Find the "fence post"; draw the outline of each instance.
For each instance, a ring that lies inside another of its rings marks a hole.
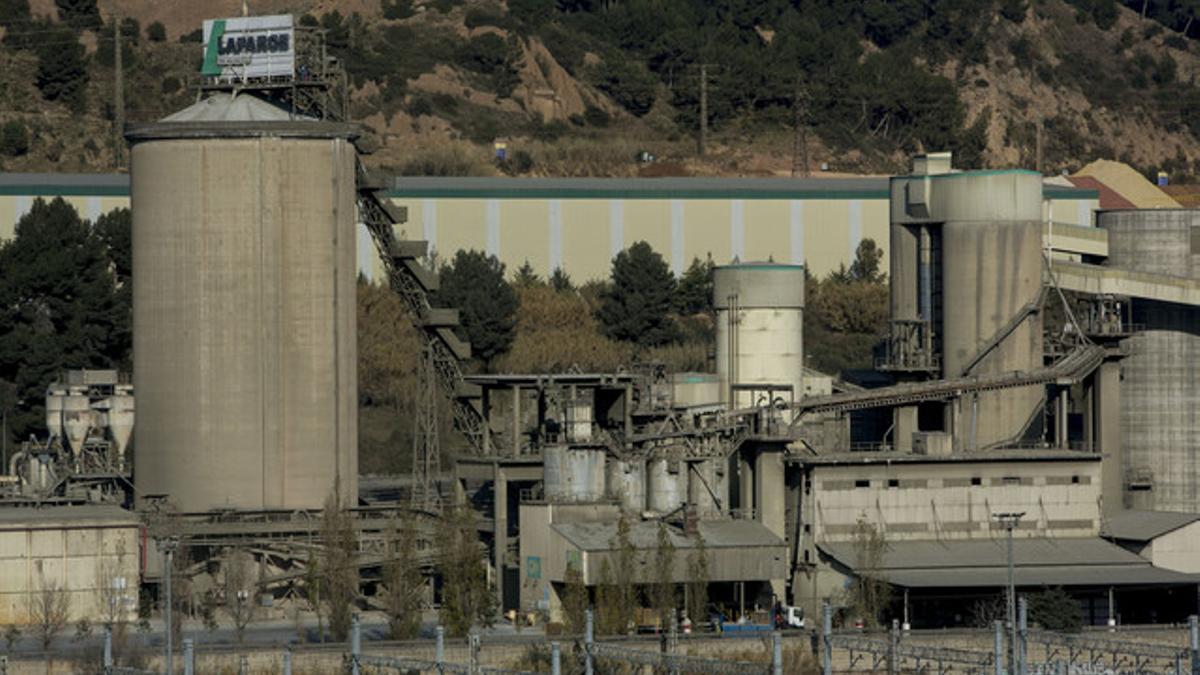
[[[480,634],[477,632],[471,632],[468,638],[469,650],[469,672],[473,675],[480,672],[479,666],[480,648]]]
[[[112,635],[111,628],[106,628],[104,638],[103,664],[105,673],[107,673],[112,669],[113,665]]]
[[[585,659],[585,675],[594,675],[594,658],[593,654],[594,634],[594,615],[593,610],[589,607],[585,612],[585,633],[584,637]]]
[[[1189,620],[1190,652],[1191,656],[1191,669],[1192,675],[1200,675],[1200,626],[1197,615],[1190,615]]]
[[[359,616],[356,612],[351,618],[351,671],[352,675],[359,675],[360,672],[359,659],[361,655],[361,625]]]
[[[1004,654],[1003,635],[1004,627],[1002,621],[996,620],[994,623],[994,671],[995,675],[1003,675],[1004,672],[1003,667]]]
[[[445,655],[444,626],[438,625],[435,629],[436,643],[435,660],[439,673],[443,672],[443,665],[445,661]]]
[[[182,640],[184,675],[194,675],[194,641],[190,638],[186,638]]]
[[[678,611],[672,608],[670,620],[668,639],[668,661],[670,665],[669,672],[673,675],[678,675],[679,671],[676,661],[674,657],[677,652],[678,646]]]
[[[561,675],[561,655],[559,642],[553,641],[551,644],[551,675]]]
[[[1018,598],[1018,617],[1019,643],[1018,656],[1019,660],[1018,669],[1019,675],[1026,675],[1028,671],[1028,611],[1027,598],[1023,595]]]
[[[779,631],[775,631],[772,636],[773,648],[772,657],[773,675],[783,675],[783,661],[782,636]]]
[[[899,630],[899,623],[897,619],[893,619],[891,627],[888,646],[887,663],[889,675],[896,675],[899,671],[899,658],[898,654]]]
[[[823,647],[822,651],[823,675],[832,675],[832,645],[831,641],[832,633],[832,609],[828,601],[825,601],[822,608],[823,614],[823,629],[822,633]]]
[[[239,662],[239,675],[248,675],[249,671],[248,657],[245,655],[241,655]]]
[[[292,650],[291,645],[287,645],[284,650],[282,661],[282,675],[292,675]]]

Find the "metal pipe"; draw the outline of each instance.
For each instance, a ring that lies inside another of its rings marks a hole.
[[[1018,618],[1020,643],[1019,675],[1025,675],[1028,671],[1028,608],[1026,596],[1021,596],[1018,600]]]
[[[779,631],[775,631],[772,636],[773,649],[772,653],[773,675],[783,675],[783,663],[782,640],[782,636]]]
[[[436,641],[435,654],[435,661],[440,672],[445,661],[445,657],[444,626],[438,625],[435,629],[435,637]]]
[[[932,244],[928,225],[921,225],[919,239],[919,307],[918,311],[920,319],[927,322],[932,322]]]
[[[106,628],[104,637],[103,660],[104,669],[107,674],[114,664],[113,665],[112,633],[111,628]]]
[[[832,632],[832,610],[828,600],[822,604],[823,617],[822,632],[822,653],[823,675],[832,675],[832,646],[831,642]]]
[[[359,663],[361,654],[361,625],[359,616],[356,612],[351,618],[351,671],[352,675],[359,675],[360,671]]]
[[[171,580],[172,576],[174,545],[168,541],[163,548],[165,561],[164,565],[165,583],[165,671],[166,675],[173,675],[173,621],[172,612],[173,600]]]
[[[553,641],[551,644],[551,675],[561,675],[561,655],[559,642]]]
[[[994,644],[993,648],[994,666],[994,675],[1003,675],[1003,656],[1004,652],[1003,643],[1003,622],[999,620],[994,620]]]
[[[1200,675],[1200,626],[1197,615],[1191,615],[1189,618],[1189,629],[1192,675]]]
[[[898,655],[899,639],[899,627],[897,618],[892,620],[888,650],[887,661],[889,675],[896,675],[900,672]]]
[[[282,657],[282,675],[292,675],[292,649],[290,645],[286,646]]]
[[[593,654],[594,632],[594,616],[593,611],[590,607],[585,610],[585,675],[593,675],[594,671],[594,658]]]
[[[184,675],[194,675],[194,653],[193,640],[190,638],[185,638],[182,642]]]

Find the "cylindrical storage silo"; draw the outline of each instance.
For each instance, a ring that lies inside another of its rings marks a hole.
[[[357,502],[356,315],[356,247],[355,126],[291,118],[289,113],[250,95],[217,95],[153,124],[130,125],[133,228],[134,382],[139,408],[134,480],[139,496],[164,495],[183,512],[228,507],[247,509],[319,508],[335,491],[343,505]]]
[[[544,491],[546,500],[556,502],[589,502],[602,500],[605,495],[605,451],[598,447],[551,446],[544,449],[543,456]]]
[[[803,338],[804,266],[763,262],[717,267],[714,271],[714,305],[716,309],[716,351],[717,371],[722,383],[722,400],[729,403],[733,384],[792,386],[791,399],[798,400],[803,394]],[[733,402],[735,407],[765,404],[761,394],[743,391]],[[788,400],[789,394],[776,392],[774,396]]]
[[[124,466],[126,453],[134,428],[135,406],[135,399],[128,387],[118,388],[118,393],[113,395],[110,399],[110,405],[107,415],[107,424],[115,451],[118,466]]]
[[[672,512],[684,505],[687,499],[687,484],[686,467],[683,462],[664,459],[653,459],[647,462],[646,472],[647,476],[647,509],[660,514]]]
[[[606,480],[608,496],[619,501],[623,510],[639,513],[646,509],[646,462],[637,459],[623,460],[612,459],[608,462],[606,470]]]
[[[941,225],[941,292],[945,309],[941,324],[942,364],[944,378],[1035,370],[1043,365],[1041,312],[1030,311],[1038,302],[1042,285],[1041,216],[1041,176],[1032,172],[1016,171],[1008,172],[933,176],[935,199],[932,216],[947,218]],[[1029,428],[1042,431],[1035,423],[1044,397],[1044,388],[1035,386],[978,393],[978,419],[968,419],[975,407],[962,411],[959,424],[953,430],[959,448],[973,449],[1019,442]]]
[[[46,423],[50,439],[58,438],[65,448],[66,443],[63,437],[64,430],[63,425],[63,404],[67,391],[55,388],[47,392],[45,404],[46,408]]]
[[[1120,396],[1124,484],[1136,484],[1150,489],[1129,490],[1126,494],[1130,508],[1190,512],[1200,511],[1200,314],[1195,307],[1135,298],[1131,304],[1131,322],[1144,328],[1126,343],[1128,354],[1121,362]],[[1157,209],[1105,211],[1098,214],[1098,225],[1108,231],[1110,266],[1188,279],[1200,278],[1200,209]]]
[[[91,403],[85,388],[74,389],[67,395],[62,397],[62,418],[64,445],[73,456],[77,457],[81,451],[90,431],[96,424],[96,413],[91,407]]]

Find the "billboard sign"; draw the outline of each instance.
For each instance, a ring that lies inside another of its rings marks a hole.
[[[201,75],[227,80],[256,80],[281,77],[292,78],[295,72],[295,39],[292,15],[276,15],[207,20],[203,23],[203,40],[204,58]]]

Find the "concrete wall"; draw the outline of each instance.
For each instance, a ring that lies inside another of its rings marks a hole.
[[[36,594],[46,589],[62,589],[67,593],[70,621],[86,618],[95,623],[109,615],[108,603],[115,602],[128,620],[136,617],[139,576],[139,528],[136,522],[123,518],[73,523],[52,517],[42,523],[33,512],[25,523],[0,522],[0,624],[26,624],[31,621],[30,610]],[[125,578],[126,590],[122,593],[110,591],[113,578]]]
[[[1153,539],[1139,554],[1147,558],[1157,567],[1193,574],[1200,573],[1200,522],[1195,522]]]
[[[1046,462],[976,462],[956,461],[933,464],[900,462],[813,467],[812,478],[814,484],[803,520],[815,542],[852,540],[854,528],[860,518],[882,527],[886,537],[891,540],[960,539],[992,537],[991,513],[1001,511],[1025,511],[1027,515],[1020,528],[1030,536],[1096,536],[1099,526],[1100,462],[1085,459]]]

